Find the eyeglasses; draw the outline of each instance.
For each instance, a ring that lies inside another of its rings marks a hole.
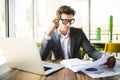
[[[67,19],[61,19],[60,17],[60,21],[61,20],[64,25],[65,23],[65,25],[69,23],[72,24],[75,22],[75,19],[69,19],[71,20]]]

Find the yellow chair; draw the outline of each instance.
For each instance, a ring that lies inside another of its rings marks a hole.
[[[119,53],[120,51],[120,43],[105,43],[104,53],[108,52],[111,53],[116,53],[116,57],[117,57],[117,53]]]

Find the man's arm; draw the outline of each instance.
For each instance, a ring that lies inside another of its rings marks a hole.
[[[83,44],[82,44],[84,48],[84,49],[88,55],[92,58],[96,60],[102,57],[103,55],[104,57],[104,53],[100,52],[102,51],[97,51],[91,44],[86,37],[84,33],[83,32],[83,37],[84,41],[83,39]],[[114,56],[110,56],[107,60],[107,62],[103,65],[107,65],[109,69],[110,68],[114,68],[116,63],[116,58]]]
[[[82,33],[82,46],[86,54],[87,52],[88,56],[96,60],[102,57],[103,53],[99,51],[98,51],[92,46],[90,42],[87,38],[83,31],[82,31],[81,35]]]
[[[53,19],[50,26],[43,39],[41,43],[40,50],[40,54],[42,59],[44,60],[48,58],[50,59],[51,55],[51,36],[55,29],[58,28],[59,24],[58,23],[58,18],[54,18],[56,19]]]
[[[50,49],[50,44],[49,40],[44,37],[41,43],[40,48],[40,53],[42,60],[49,59],[50,59],[51,55],[50,56],[51,52],[50,54],[51,47]]]

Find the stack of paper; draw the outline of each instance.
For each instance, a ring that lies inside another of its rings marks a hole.
[[[120,73],[120,66],[114,66],[116,67],[111,69],[104,65],[103,64],[108,61],[106,60],[111,56],[109,55],[104,55],[103,57],[93,62],[94,61],[89,61],[81,60],[77,58],[71,59],[62,60],[61,63],[63,65],[67,68],[71,69],[73,72],[77,72],[81,71],[89,76],[93,78],[107,77],[110,76],[119,75]],[[87,70],[90,69],[92,70]]]
[[[74,72],[80,71],[78,70],[81,69],[85,67],[87,65],[92,63],[92,61],[87,61],[81,60],[77,58],[72,59],[62,60],[60,63],[65,66],[65,67],[70,69]]]
[[[85,69],[81,70],[82,72],[93,78],[98,78],[107,77],[111,76],[120,75],[120,65],[118,66],[116,66],[113,68],[112,69],[105,66],[99,66],[93,67],[97,69],[96,71],[88,71]],[[119,62],[119,64],[120,64],[120,63]],[[118,65],[118,64],[117,63],[117,65]]]
[[[73,72],[78,72],[78,71],[92,67],[99,66],[105,63],[106,61],[107,63],[107,60],[110,55],[104,55],[103,57],[93,62],[94,61],[89,61],[81,60],[77,58],[71,59],[62,60],[61,63],[63,65],[67,68],[71,69]]]

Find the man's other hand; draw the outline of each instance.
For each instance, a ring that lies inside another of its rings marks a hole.
[[[110,56],[107,60],[107,62],[103,65],[107,65],[109,69],[110,68],[114,68],[116,63],[116,58],[114,56]]]

